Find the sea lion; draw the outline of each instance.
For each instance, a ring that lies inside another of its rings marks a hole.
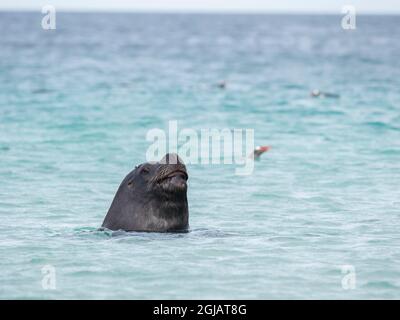
[[[121,183],[101,227],[114,230],[157,232],[180,232],[187,231],[189,227],[189,215],[187,197],[187,184],[188,176],[186,167],[181,159],[175,154],[166,154],[163,159],[158,162],[149,162],[136,166],[135,169],[128,174]]]

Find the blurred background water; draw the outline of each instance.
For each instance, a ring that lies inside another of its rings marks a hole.
[[[42,30],[40,13],[0,13],[0,298],[72,299],[133,298],[278,298],[301,299],[400,298],[400,59],[400,16],[359,16],[356,30],[342,30],[340,16],[252,15],[220,15],[57,13],[57,30]],[[145,139],[148,129],[167,127],[169,120],[178,120],[178,128],[254,128],[256,144],[272,145],[272,149],[257,163],[252,176],[237,176],[230,165],[189,165],[189,199],[191,232],[186,234],[111,234],[97,231],[123,177],[137,164],[145,161],[145,153],[149,145]],[[49,264],[56,268],[57,290],[43,290],[41,268]],[[356,289],[342,289],[342,265],[353,265],[356,271]],[[314,88],[341,94],[340,99],[311,99],[308,93]],[[215,85],[222,80],[227,80],[227,88],[223,91]]]

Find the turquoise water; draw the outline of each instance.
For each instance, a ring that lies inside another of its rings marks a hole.
[[[0,13],[0,298],[79,299],[209,298],[304,299],[400,298],[400,17],[358,16],[356,31],[342,30],[339,16],[311,16],[96,14],[57,14],[57,30],[41,30],[41,13]],[[236,176],[232,165],[189,165],[189,198],[191,232],[184,234],[109,233],[97,231],[122,179],[135,165],[145,161],[147,131],[153,128],[166,128],[169,120],[177,120],[179,128],[254,128],[256,144],[273,146],[256,165],[252,176]],[[44,290],[42,286],[42,267],[52,265],[56,272],[56,290]],[[342,288],[343,265],[354,266],[356,278],[355,289]],[[341,94],[340,99],[311,99],[308,92],[315,88]],[[226,91],[214,86],[222,79],[228,81]]]

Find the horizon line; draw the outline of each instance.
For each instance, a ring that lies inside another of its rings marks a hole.
[[[115,13],[160,14],[211,14],[242,15],[336,15],[340,16],[344,14],[338,10],[338,12],[332,11],[313,11],[289,10],[285,11],[275,10],[257,10],[223,9],[184,9],[180,10],[174,9],[138,9],[130,8],[122,9],[100,8],[92,9],[94,8],[62,8],[58,9],[56,8],[56,12],[63,13]],[[362,11],[360,12],[356,12],[357,15],[364,16],[368,15],[385,16],[395,16],[400,15],[400,11]],[[0,12],[21,13],[41,13],[41,6],[36,10],[32,8],[26,8],[22,9],[16,8],[0,8]]]

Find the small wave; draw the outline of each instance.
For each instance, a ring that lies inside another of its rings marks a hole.
[[[400,149],[386,149],[381,152],[381,153],[387,155],[400,155]]]
[[[107,229],[98,228],[92,227],[78,227],[80,228],[75,228],[73,231],[74,236],[83,237],[98,237],[103,238],[105,237],[110,238],[112,235],[112,231]]]
[[[384,289],[398,289],[399,287],[392,283],[388,281],[370,281],[363,285],[363,288],[372,288],[377,289],[379,288]]]
[[[49,89],[45,88],[39,88],[32,90],[32,94],[43,94],[52,93],[53,91]]]
[[[184,237],[188,236],[192,237],[201,238],[221,238],[233,236],[238,235],[235,233],[222,231],[218,229],[198,228],[194,229],[190,229],[186,231],[170,232],[146,232],[132,231],[116,230],[116,231],[104,228],[80,227],[73,230],[74,235],[80,237],[88,237],[113,238],[128,238],[136,237],[155,240],[160,239],[172,239]]]
[[[284,241],[298,241],[299,239],[298,237],[288,236],[272,236],[274,237],[269,237],[268,240],[271,241],[279,241],[277,242]]]
[[[199,228],[191,230],[191,236],[209,238],[222,238],[234,236],[236,236],[239,234],[232,232],[228,232],[217,229],[202,228]]]
[[[363,123],[364,125],[378,129],[382,129],[395,130],[400,130],[400,128],[398,128],[389,124],[379,121],[371,121]]]
[[[10,147],[6,145],[0,145],[0,151],[9,151],[10,149]]]

